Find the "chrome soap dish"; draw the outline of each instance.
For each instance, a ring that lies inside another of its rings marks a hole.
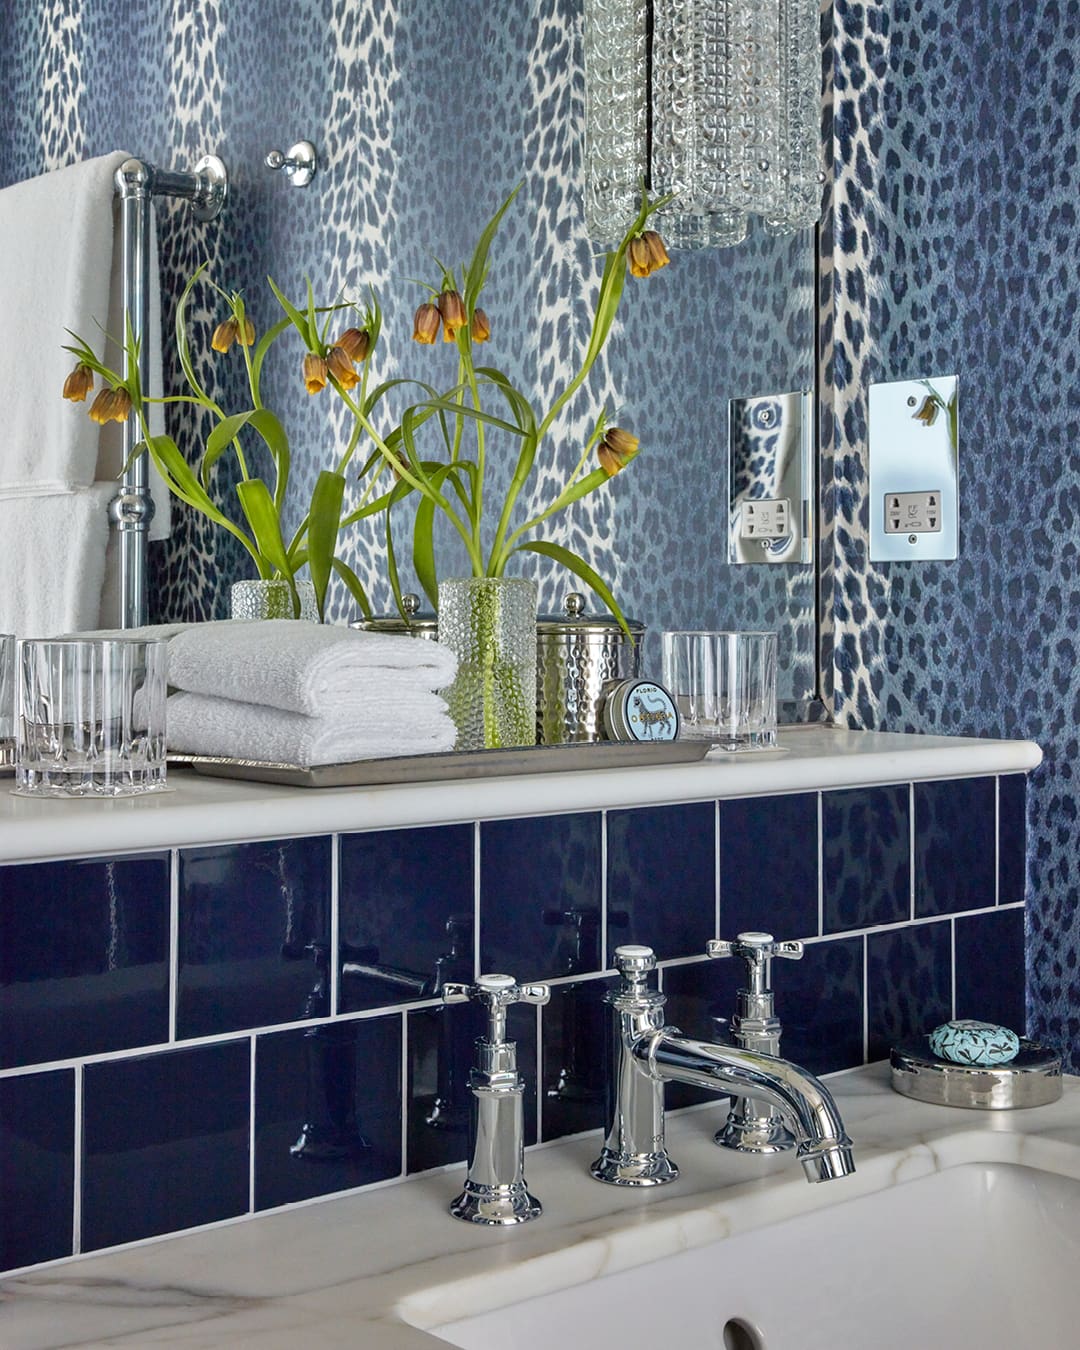
[[[990,1065],[959,1063],[939,1057],[930,1049],[930,1036],[924,1035],[893,1048],[890,1058],[892,1087],[897,1093],[928,1103],[952,1107],[998,1110],[1036,1107],[1054,1102],[1062,1096],[1062,1061],[1058,1054],[1030,1040],[1020,1037],[1018,1053],[1007,1062]]]

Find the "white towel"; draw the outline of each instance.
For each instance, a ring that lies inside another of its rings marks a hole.
[[[68,493],[0,498],[0,540],[2,544],[2,581],[0,585],[0,632],[13,632],[22,637],[41,637],[97,626],[109,532],[107,506],[115,492],[115,484],[106,483]]]
[[[434,693],[413,690],[406,703],[386,700],[362,715],[313,717],[248,703],[187,693],[172,694],[167,701],[167,745],[172,753],[244,759],[303,767],[453,750],[457,733],[444,701]]]
[[[176,689],[319,717],[364,707],[375,689],[392,697],[394,690],[434,690],[448,687],[456,672],[456,657],[447,647],[406,636],[374,633],[331,625],[313,625],[291,619],[194,625],[170,640],[169,680]]]
[[[0,191],[0,300],[7,320],[0,330],[0,387],[9,392],[3,444],[0,448],[0,497],[68,491],[117,477],[122,469],[121,429],[116,423],[101,429],[87,418],[87,405],[73,405],[60,397],[64,382],[74,360],[62,347],[71,341],[67,329],[85,338],[110,365],[119,365],[124,356],[114,344],[105,349],[102,328],[121,338],[124,331],[121,291],[122,253],[113,175],[129,155],[118,151],[31,179]],[[160,284],[155,232],[152,227],[148,282],[150,393],[161,394]],[[170,523],[169,495],[152,463],[148,479],[157,510],[149,531],[152,539],[168,538]],[[160,432],[165,426],[160,407],[152,407],[151,429]]]

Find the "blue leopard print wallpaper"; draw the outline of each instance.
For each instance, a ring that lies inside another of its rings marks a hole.
[[[412,376],[450,385],[454,353],[411,343],[411,316],[424,293],[410,280],[433,273],[432,253],[453,261],[468,255],[483,223],[518,180],[525,184],[499,235],[485,300],[495,330],[486,356],[543,399],[568,378],[584,345],[602,267],[584,233],[581,178],[584,101],[581,0],[330,0],[172,0],[136,7],[119,0],[11,0],[0,9],[5,134],[0,147],[0,186],[121,146],[166,167],[190,168],[205,151],[220,152],[232,176],[226,219],[195,226],[183,207],[159,207],[167,301],[204,256],[223,285],[243,290],[258,325],[278,317],[263,278],[271,273],[287,293],[302,294],[306,275],[325,298],[377,287],[387,314],[377,378]],[[810,568],[726,566],[726,411],[729,397],[810,387],[813,380],[813,243],[807,233],[779,241],[758,233],[736,250],[677,255],[674,267],[627,289],[620,327],[590,382],[564,418],[527,508],[545,504],[566,476],[603,405],[641,438],[642,452],[630,471],[551,525],[547,537],[574,547],[614,583],[623,607],[652,628],[646,661],[656,667],[663,627],[780,627],[788,697],[814,689],[814,586]],[[244,572],[244,556],[201,519],[181,511],[174,540],[154,551],[155,589],[160,617],[220,615],[226,611],[228,583]],[[328,396],[309,401],[300,382],[296,349],[270,368],[294,443],[296,476],[308,488],[344,431]],[[391,608],[381,527],[368,523],[348,541],[347,553],[378,609]],[[317,143],[321,169],[303,192],[263,167],[265,153],[305,136]],[[214,314],[197,314],[201,376],[225,400],[239,385],[237,363],[205,357]],[[555,609],[572,585],[567,573],[537,564],[542,608]],[[176,417],[172,429],[190,453],[198,426]],[[343,591],[332,598],[334,618],[353,613]]]
[[[1076,575],[1080,539],[1080,395],[1078,309],[1080,297],[1080,167],[1080,7],[1075,0],[962,0],[946,6],[926,0],[835,1],[834,87],[829,128],[835,178],[825,331],[833,346],[825,393],[834,490],[832,608],[836,715],[851,726],[1031,738],[1046,752],[1029,790],[1028,932],[1029,1032],[1068,1051],[1074,1072],[1080,1065],[1080,821],[1073,769],[1080,746],[1080,591]],[[960,558],[921,566],[868,563],[867,395],[870,382],[953,372],[960,376]]]

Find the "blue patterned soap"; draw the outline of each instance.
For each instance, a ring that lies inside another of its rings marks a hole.
[[[949,1022],[937,1027],[929,1036],[929,1048],[938,1057],[955,1063],[988,1066],[1003,1064],[1013,1060],[1020,1048],[1019,1037],[1013,1031],[1001,1026],[981,1021],[964,1019]]]

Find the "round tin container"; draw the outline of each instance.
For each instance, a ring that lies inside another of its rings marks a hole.
[[[606,739],[622,742],[646,742],[673,741],[678,739],[680,722],[677,707],[669,692],[661,685],[647,679],[632,678],[627,680],[612,682],[605,687],[602,714]]]
[[[1061,1056],[1021,1037],[1019,1054],[1006,1063],[989,1066],[959,1064],[940,1059],[930,1050],[928,1037],[923,1036],[891,1049],[891,1087],[903,1095],[938,1105],[989,1110],[1030,1108],[1056,1101],[1063,1093]]]
[[[574,591],[565,596],[563,615],[540,615],[537,624],[537,744],[550,745],[604,740],[603,719],[604,687],[611,682],[630,679],[639,674],[640,645],[646,626],[633,620],[626,621],[635,641],[629,640],[612,615],[585,615],[585,597]]]

